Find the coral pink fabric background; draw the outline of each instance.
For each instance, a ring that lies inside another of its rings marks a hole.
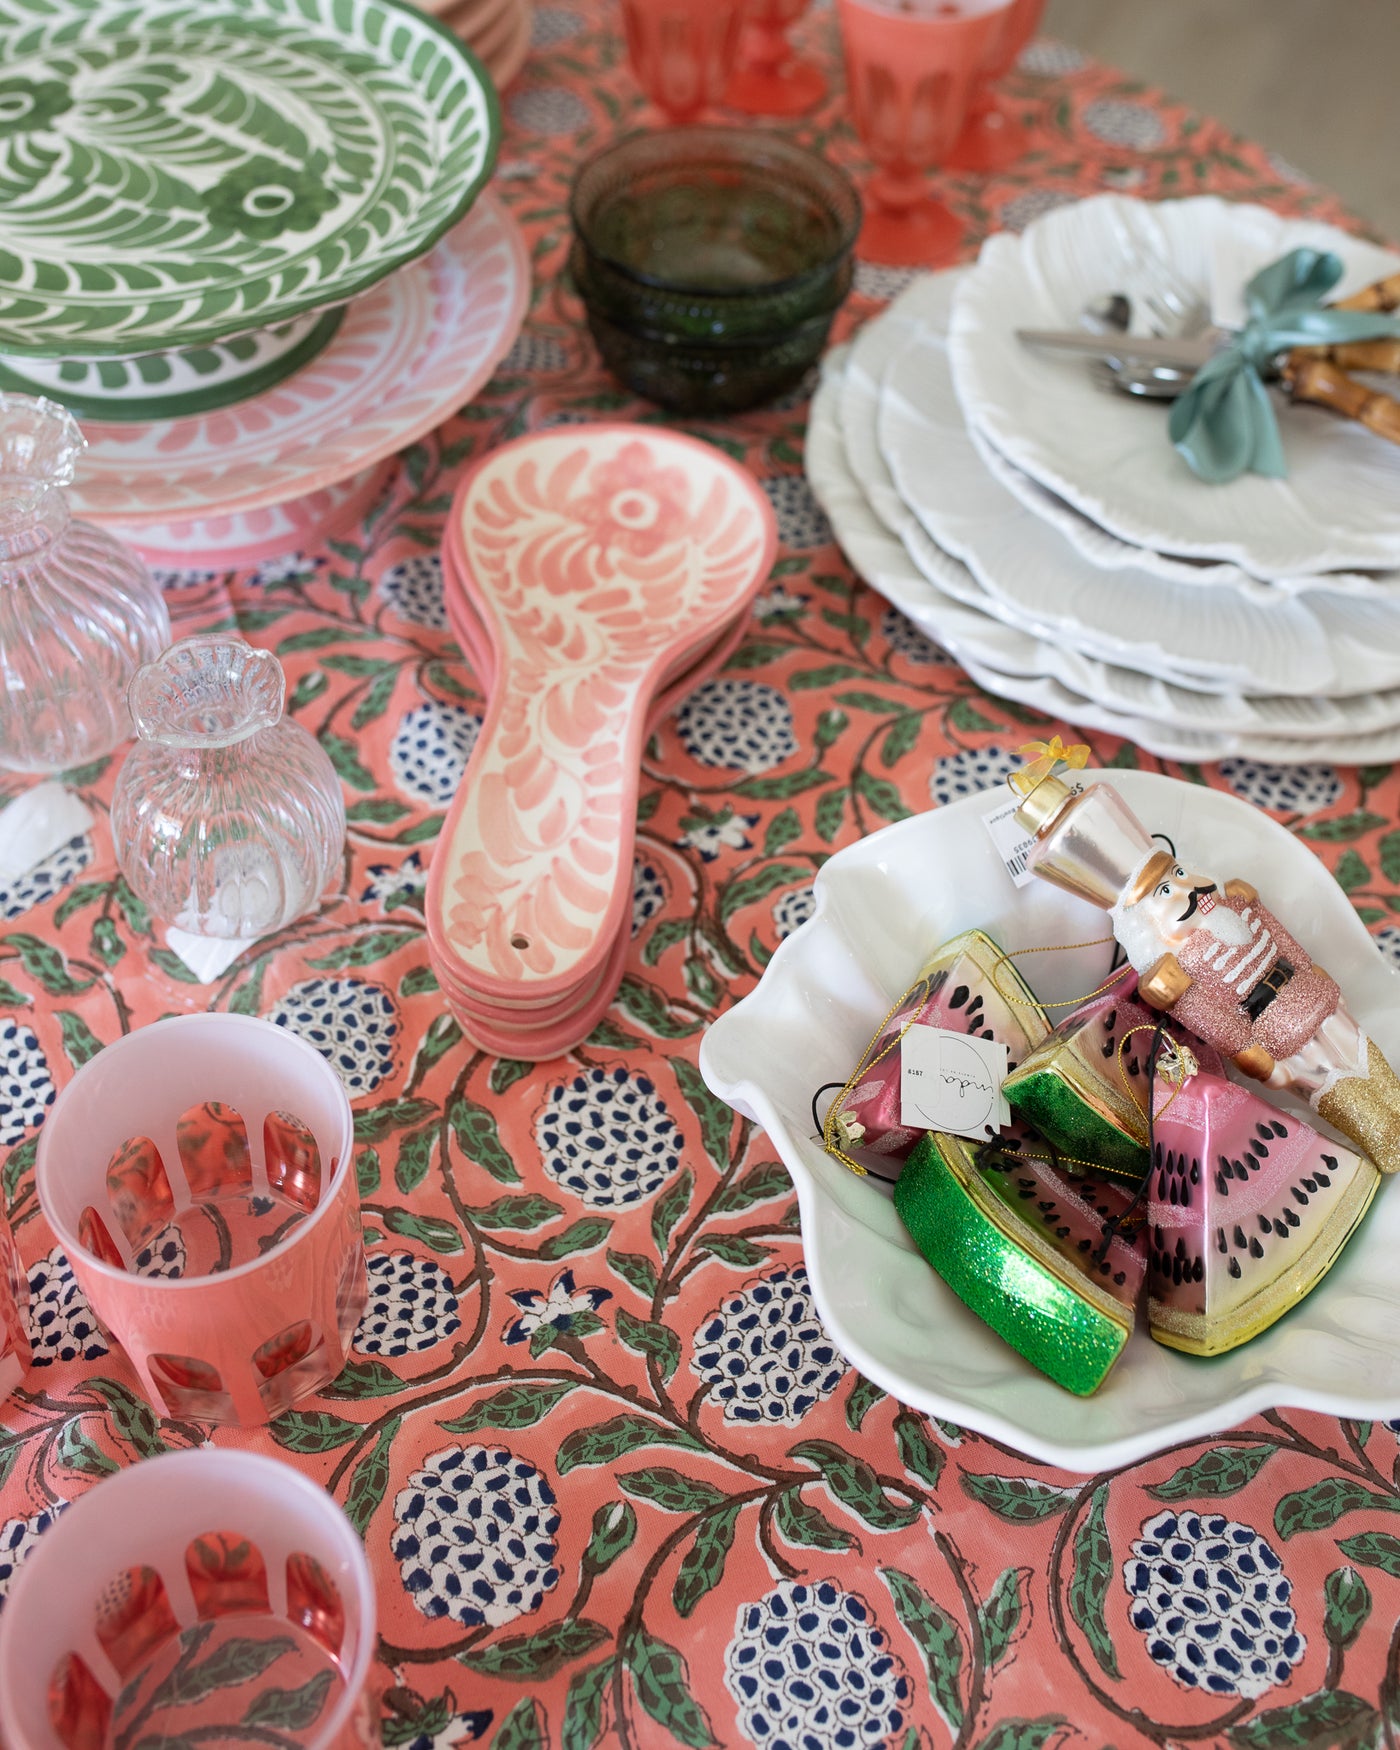
[[[749,465],[778,511],[784,545],[730,667],[655,732],[642,766],[632,942],[619,1001],[569,1060],[530,1066],[469,1050],[432,983],[422,925],[423,868],[482,714],[482,691],[445,626],[435,557],[453,485],[468,463],[505,438],[563,421],[660,417],[602,375],[562,277],[570,171],[640,112],[612,11],[582,0],[540,8],[533,57],[504,101],[507,134],[496,186],[528,233],[537,283],[524,335],[489,386],[430,442],[410,450],[354,536],[247,573],[171,579],[179,629],[236,628],[283,659],[296,717],[323,740],[344,778],[352,828],[342,890],[206,988],[195,983],[116,876],[105,816],[116,760],[74,776],[99,818],[94,830],[0,893],[3,1196],[31,1275],[38,1362],[0,1430],[0,1588],[60,1503],[147,1454],[202,1442],[274,1452],[333,1492],[361,1529],[379,1582],[385,1733],[390,1744],[790,1746],[1259,1746],[1392,1741],[1400,1658],[1397,1434],[1389,1427],[1278,1415],[1086,1480],[906,1412],[844,1367],[810,1309],[790,1187],[765,1138],[708,1097],[693,1066],[706,1019],[750,990],[780,936],[802,922],[819,862],[863,832],[999,780],[1040,718],[987,697],[849,572],[802,480],[805,400],[690,429]],[[156,1421],[87,1316],[34,1203],[33,1142],[51,1094],[99,1044],[155,1017],[211,1006],[270,1016],[320,1043],[352,1089],[374,1286],[351,1366],[334,1387],[261,1433]],[[1156,197],[1207,190],[1347,222],[1335,202],[1262,150],[1055,43],[1038,41],[1007,83],[1034,150],[1006,176],[941,178],[973,249],[983,234],[1104,187]],[[1326,858],[1388,953],[1400,952],[1400,784],[1392,768],[1263,770],[1240,761],[1185,775],[1269,806]],[[797,131],[852,168],[864,168],[838,93]],[[864,269],[843,331],[896,290],[901,276]],[[801,28],[838,83],[831,12],[819,10]],[[1224,1643],[1236,1663],[1214,1694],[1201,1688],[1199,1662]],[[1100,735],[1100,762],[1158,764]]]

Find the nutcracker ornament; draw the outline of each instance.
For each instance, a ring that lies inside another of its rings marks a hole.
[[[1063,748],[1057,737],[1047,748],[1035,743],[1021,751],[1038,755],[1008,780],[1021,799],[1015,818],[1036,840],[1027,861],[1037,875],[1110,913],[1115,936],[1138,975],[1138,996],[1229,1057],[1241,1071],[1275,1090],[1291,1090],[1367,1154],[1383,1173],[1400,1171],[1400,1079],[1351,1015],[1334,980],[1311,959],[1247,881],[1194,872],[1162,838],[1148,833],[1112,786],[1099,782],[1077,790],[1055,773],[1058,765],[1083,766],[1088,748]]]

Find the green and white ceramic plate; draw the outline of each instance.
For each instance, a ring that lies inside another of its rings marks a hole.
[[[199,347],[343,303],[426,250],[468,210],[494,164],[501,129],[494,88],[466,47],[435,21],[398,0],[109,0],[0,0],[0,354],[13,358],[126,356]]]
[[[299,317],[275,329],[264,329],[198,348],[130,357],[0,358],[0,389],[50,397],[82,419],[121,423],[190,417],[251,398],[278,383],[316,357],[333,340],[345,313],[342,307]]]

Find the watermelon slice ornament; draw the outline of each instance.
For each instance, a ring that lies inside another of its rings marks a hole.
[[[926,1260],[965,1304],[1035,1367],[1069,1391],[1086,1396],[1100,1386],[1130,1338],[1144,1281],[1144,1257],[1127,1226],[1133,1194],[1111,1181],[1061,1172],[1043,1142],[1017,1123],[994,1144],[982,1145],[941,1133],[926,1133],[911,1152],[894,1192],[895,1209]]]
[[[1307,1123],[1220,1076],[1202,1075],[1189,1079],[1155,1120],[1153,1158],[1147,1186],[1148,1314],[1152,1337],[1164,1345],[1199,1355],[1215,1355],[1234,1348],[1266,1329],[1307,1295],[1329,1270],[1368,1209],[1381,1178],[1371,1160],[1323,1136]]]
[[[1002,1091],[1014,1111],[1059,1150],[1068,1163],[1091,1161],[1099,1172],[1137,1187],[1148,1169],[1149,1064],[1158,1017],[1134,999],[1135,978],[1125,967],[1126,976],[1079,1008],[1038,1045],[1007,1078]],[[1192,1047],[1191,1061],[1196,1069],[1220,1070],[1220,1056],[1207,1046]],[[1178,1043],[1166,1033],[1159,1074],[1180,1057]]]
[[[893,1183],[904,1160],[925,1131],[904,1125],[902,1115],[902,1038],[913,1024],[993,1040],[1007,1046],[1009,1066],[1013,1067],[1046,1037],[1050,1028],[1046,1013],[1007,955],[981,930],[971,930],[942,944],[924,964],[916,981],[900,998],[820,1124],[825,1149],[862,1177],[868,1172]]]

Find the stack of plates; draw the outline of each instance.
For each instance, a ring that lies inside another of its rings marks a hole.
[[[208,0],[196,7],[172,0],[49,0],[0,19],[0,58],[26,109],[4,126],[5,245],[0,266],[0,387],[51,396],[86,421],[94,453],[77,496],[81,511],[164,554],[173,536],[142,542],[140,529],[261,512],[312,492],[322,513],[362,499],[384,447],[342,444],[335,465],[309,448],[334,435],[334,421],[300,425],[301,470],[283,470],[273,497],[263,483],[230,485],[230,443],[256,468],[304,413],[309,378],[364,378],[372,348],[394,350],[394,329],[416,318],[419,349],[440,325],[470,317],[488,294],[471,264],[482,245],[489,256],[509,224],[498,208],[483,230],[472,208],[493,167],[501,128],[490,78],[456,38],[400,0]],[[444,387],[441,376],[416,388],[435,391],[437,417],[467,398],[466,376]],[[499,313],[512,307],[495,285],[487,298]],[[457,357],[474,375],[478,347]],[[463,245],[463,224],[477,226],[473,248]],[[282,519],[305,532],[307,512]]]
[[[469,46],[487,68],[498,90],[502,90],[515,78],[528,55],[533,17],[533,0],[417,0],[423,11],[435,17]]]
[[[631,939],[632,846],[642,748],[654,724],[732,653],[777,549],[772,507],[750,475],[706,443],[646,427],[601,425],[540,433],[492,451],[463,481],[453,505],[444,554],[445,592],[453,625],[491,700],[461,787],[440,834],[428,879],[427,924],[431,963],[464,1033],[486,1050],[524,1059],[561,1055],[588,1036],[613,1000]]]
[[[1258,266],[1304,243],[1335,250],[1347,266],[1340,296],[1400,269],[1400,258],[1329,227],[1207,197],[1153,206],[1108,195],[1054,210],[1017,237],[992,238],[974,268],[923,277],[827,362],[812,410],[807,450],[808,475],[852,564],[990,692],[1031,705],[1073,725],[1119,733],[1156,754],[1200,762],[1234,755],[1283,764],[1313,758],[1354,764],[1400,757],[1400,450],[1319,408],[1277,407],[1290,472],[1284,481],[1247,475],[1223,487],[1199,482],[1169,445],[1166,406],[1099,389],[1084,361],[1027,350],[1014,338],[1017,327],[1074,328],[1092,297],[1142,284],[1144,263],[1162,263],[1227,321]]]

